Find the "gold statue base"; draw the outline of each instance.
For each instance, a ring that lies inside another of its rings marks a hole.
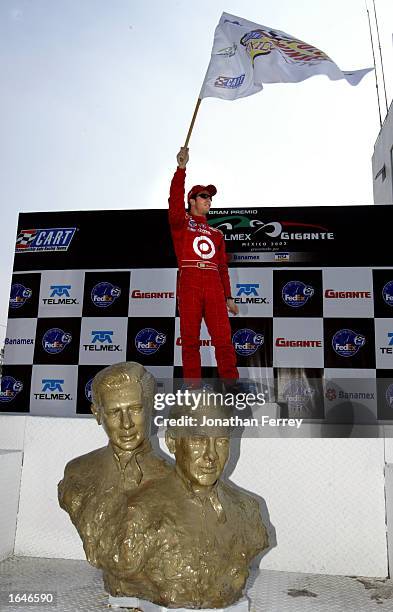
[[[118,608],[125,608],[139,610],[142,612],[191,612],[192,608],[169,608],[142,599],[131,597],[116,597],[109,595],[108,598],[108,603],[109,607]],[[205,612],[249,612],[249,599],[245,597],[228,607],[222,608],[209,608],[197,609]]]

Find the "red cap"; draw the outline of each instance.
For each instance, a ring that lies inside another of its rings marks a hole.
[[[216,187],[213,185],[209,185],[205,186],[201,185],[194,185],[188,193],[187,198],[187,202],[189,202],[190,198],[194,198],[198,193],[206,192],[210,194],[211,196],[212,197],[216,195],[217,191]]]

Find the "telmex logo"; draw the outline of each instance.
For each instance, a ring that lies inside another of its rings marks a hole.
[[[115,301],[121,294],[121,289],[111,283],[107,282],[100,282],[94,286],[91,292],[91,299],[93,303],[98,307],[102,308],[106,308],[112,305]]]
[[[386,283],[382,290],[382,295],[385,302],[387,304],[390,306],[393,306],[393,281],[388,281],[390,282]]]
[[[135,299],[174,299],[175,295],[174,292],[167,291],[165,292],[144,292],[138,289],[134,289],[131,294],[131,297]]]
[[[322,340],[289,340],[282,337],[277,337],[275,343],[276,347],[295,348],[309,348],[322,347]]]
[[[71,285],[50,285],[50,297],[42,300],[45,305],[63,305],[78,304],[76,298],[71,298],[70,295]],[[58,297],[58,299],[54,298]]]
[[[11,285],[11,291],[9,303],[10,308],[15,309],[22,307],[26,302],[27,300],[31,298],[32,294],[32,290],[19,283],[16,283]]]
[[[339,356],[346,357],[352,357],[364,346],[366,342],[366,338],[362,335],[357,333],[352,330],[348,329],[342,329],[335,333],[332,339],[332,345],[334,350]]]
[[[45,400],[43,401],[52,400],[60,401],[67,400],[72,400],[70,394],[63,392],[64,379],[42,379],[41,383],[42,385],[42,391],[39,393],[34,393],[34,398],[37,400]]]
[[[139,352],[145,355],[151,355],[157,352],[166,342],[166,335],[152,328],[144,328],[138,332],[135,338],[135,346],[138,351]]]
[[[76,231],[76,228],[48,228],[46,229],[35,229],[21,230],[18,235],[16,242],[16,253],[21,252],[25,253],[29,252],[48,251],[67,251],[70,245],[72,239]]]
[[[7,403],[13,401],[18,394],[22,391],[23,387],[23,383],[19,380],[16,379],[11,376],[3,376],[1,380],[0,401],[2,403]]]
[[[314,289],[309,285],[307,285],[301,281],[294,280],[286,283],[282,289],[282,298],[285,304],[293,308],[298,308],[304,306],[308,301],[314,294]]]
[[[112,337],[114,333],[113,330],[92,330],[91,333],[92,339],[90,344],[84,344],[83,346],[84,350],[89,351],[111,351],[109,352],[121,351],[120,345],[113,344]]]
[[[257,283],[236,283],[237,293],[235,299],[234,298],[235,303],[248,304],[257,304],[268,303],[266,297],[259,297],[258,290],[261,284]],[[247,297],[239,297],[243,295]]]
[[[258,333],[253,330],[248,328],[244,328],[236,331],[232,338],[232,340],[235,350],[239,355],[244,356],[250,356],[254,354],[264,343],[264,337],[263,333]]]
[[[58,391],[62,392],[63,391],[62,386],[64,383],[64,379],[42,379],[42,392],[46,392],[47,390],[52,391]]]
[[[393,354],[393,332],[388,332],[387,334],[388,342],[388,346],[382,347],[380,347],[380,350],[382,354]]]
[[[333,289],[325,289],[325,298],[346,299],[362,298],[366,298],[370,299],[372,296],[370,291],[337,291]]]
[[[42,345],[45,351],[50,354],[57,354],[63,351],[66,346],[70,343],[72,339],[72,335],[70,333],[66,332],[59,328],[51,328],[45,332],[42,341]]]

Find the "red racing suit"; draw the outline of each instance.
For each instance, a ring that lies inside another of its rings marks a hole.
[[[185,169],[177,168],[171,183],[169,201],[169,220],[174,246],[179,268],[178,297],[182,351],[183,379],[201,379],[200,338],[200,328],[203,317],[215,348],[215,354],[219,375],[222,379],[236,380],[239,376],[236,366],[236,355],[231,340],[231,330],[226,303],[226,298],[231,296],[230,283],[227,264],[223,232],[208,225],[205,217],[188,214],[185,209],[184,199]]]

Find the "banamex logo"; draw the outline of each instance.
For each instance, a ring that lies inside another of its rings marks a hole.
[[[121,289],[111,283],[107,282],[100,282],[94,286],[91,292],[91,299],[94,305],[100,308],[106,308],[112,305],[115,301],[121,294]]]
[[[135,344],[136,348],[141,354],[146,355],[151,355],[157,352],[161,346],[165,344],[166,340],[166,335],[152,328],[144,328],[138,332],[135,338]]]
[[[339,356],[344,357],[352,357],[357,354],[360,348],[364,346],[366,342],[366,338],[362,335],[349,329],[342,329],[335,333],[332,339],[332,345],[334,350]]]
[[[282,289],[282,298],[285,304],[293,308],[298,308],[304,306],[314,294],[314,289],[309,285],[307,285],[301,281],[294,280],[286,283]]]
[[[254,354],[264,343],[264,336],[262,333],[258,333],[251,329],[245,328],[237,331],[234,333],[232,340],[235,350],[239,355],[244,356],[250,356]]]
[[[57,354],[63,351],[66,346],[70,343],[72,339],[72,335],[70,333],[66,332],[59,328],[51,328],[45,332],[42,341],[42,345],[45,351],[50,354]]]
[[[17,309],[23,306],[32,295],[32,290],[26,287],[20,283],[14,283],[11,287],[11,291],[9,303],[10,308]]]
[[[11,376],[3,376],[1,380],[0,401],[2,403],[8,403],[14,400],[17,395],[22,391],[23,387],[23,383]]]

